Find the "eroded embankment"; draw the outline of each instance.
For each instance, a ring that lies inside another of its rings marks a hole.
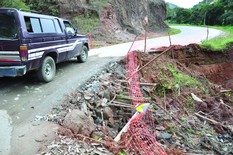
[[[191,45],[189,46],[180,48],[180,49],[175,50],[174,54],[174,58],[178,59],[179,62],[183,63],[192,71],[200,75],[204,76],[212,82],[221,86],[227,89],[233,89],[233,50],[230,50],[222,52],[216,52],[204,49],[202,49],[197,45]]]
[[[131,118],[135,108],[132,104],[132,100],[139,100],[138,98],[132,97],[129,91],[130,84],[129,79],[132,75],[127,77],[129,63],[135,60],[138,70],[133,74],[138,74],[140,89],[143,95],[143,99],[147,103],[151,103],[149,111],[153,113],[153,127],[151,131],[156,135],[153,140],[157,141],[169,155],[178,154],[232,154],[233,113],[232,102],[232,67],[233,59],[231,51],[225,53],[221,52],[217,53],[202,49],[197,45],[191,45],[183,47],[177,45],[173,51],[164,52],[159,58],[157,54],[151,54],[135,51],[133,59],[126,58],[118,62],[111,63],[107,65],[105,70],[89,79],[80,89],[69,94],[60,107],[54,107],[48,120],[53,121],[61,125],[61,127],[58,132],[60,138],[48,146],[48,152],[58,154],[63,150],[62,155],[67,152],[77,154],[82,150],[86,154],[118,154],[129,154],[133,152],[140,155],[137,150],[141,149],[140,142],[131,135],[129,139],[124,133],[123,137],[117,145],[113,140],[129,120]],[[144,130],[146,126],[139,126],[131,125],[135,130],[139,127]],[[138,135],[143,135],[129,130],[127,133]],[[133,149],[129,149],[128,144],[133,144]]]

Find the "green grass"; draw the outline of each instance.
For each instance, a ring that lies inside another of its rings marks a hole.
[[[225,32],[226,34],[222,36],[206,41],[203,41],[201,45],[203,47],[209,48],[210,49],[214,51],[220,51],[226,49],[230,43],[233,43],[233,27],[231,26],[212,26],[209,28],[213,28],[221,30]]]
[[[168,64],[166,65],[168,70],[161,70],[161,74],[162,76],[160,79],[159,85],[157,90],[160,90],[155,95],[162,96],[167,93],[167,92],[172,91],[175,96],[174,97],[179,94],[180,89],[187,88],[189,88],[191,92],[193,88],[193,90],[198,90],[203,92],[207,95],[209,94],[208,90],[203,86],[203,84],[193,77],[189,76],[191,75],[184,74],[177,69],[177,67],[171,64]],[[160,86],[160,89],[159,87]]]
[[[178,34],[182,32],[181,31],[180,29],[173,28],[169,28],[169,34],[172,35]]]
[[[167,23],[168,26],[195,26],[197,25],[185,24],[177,24],[171,23]]]
[[[224,31],[227,34],[218,37],[216,38],[211,39],[207,41],[203,41],[201,44],[202,47],[208,48],[214,51],[220,51],[226,49],[230,43],[233,43],[233,26],[209,26],[209,28],[212,28]],[[205,27],[207,26],[199,25],[183,24],[170,24],[170,23],[167,25],[172,26],[196,26]]]
[[[94,30],[100,23],[100,21],[98,17],[95,17],[87,15],[80,15],[82,16],[77,16],[72,19],[72,22],[79,31],[84,34],[87,34]]]

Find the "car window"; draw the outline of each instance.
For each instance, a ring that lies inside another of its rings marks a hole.
[[[56,29],[58,33],[62,33],[63,32],[59,23],[58,19],[55,19],[54,21]]]
[[[43,33],[56,33],[56,31],[55,26],[52,19],[41,19],[41,21],[42,29]]]
[[[30,19],[31,23],[32,31],[35,33],[41,33],[42,32],[39,19],[37,18],[32,18]]]
[[[65,29],[67,33],[71,35],[75,35],[75,30],[73,26],[67,21],[64,21]]]
[[[0,38],[10,39],[14,39],[18,37],[18,33],[19,33],[16,21],[13,13],[0,13]]]
[[[24,18],[27,31],[27,32],[32,33],[54,33],[59,32],[57,33],[62,33],[61,27],[60,26],[57,20],[41,18],[29,17],[25,16]]]
[[[26,26],[27,32],[34,33],[42,33],[42,31],[39,19],[40,18],[28,17],[25,16],[24,18]]]

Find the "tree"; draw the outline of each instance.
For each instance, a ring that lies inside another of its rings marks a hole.
[[[222,0],[222,2],[224,6],[224,10],[225,10],[222,16],[222,24],[225,25],[233,25],[233,1],[231,0]]]
[[[178,8],[175,9],[176,12],[175,21],[180,24],[190,23],[190,18],[192,13],[190,9]]]
[[[35,11],[44,12],[42,13],[52,15],[56,16],[59,16],[59,6],[58,4],[59,0],[28,0],[28,5],[30,5],[32,10],[37,10]]]
[[[195,5],[192,9],[191,8],[192,12],[190,19],[191,24],[190,22],[190,24],[202,25],[206,23],[205,21],[206,19],[206,13],[208,9],[209,5],[208,5],[204,3],[199,3],[201,4]]]
[[[0,7],[14,8],[21,9],[29,9],[28,5],[27,7],[26,4],[21,0],[1,0],[0,3]]]

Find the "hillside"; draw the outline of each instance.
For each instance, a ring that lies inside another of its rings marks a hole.
[[[167,2],[166,4],[169,8],[170,9],[180,8],[180,7],[172,3]]]
[[[168,8],[169,15],[168,13],[167,18],[168,19],[170,23],[183,24],[203,25],[220,26],[232,25],[233,23],[233,14],[232,7],[233,9],[233,4],[232,0],[205,0],[194,6],[193,8],[189,9],[180,8],[172,9]]]
[[[147,15],[149,21],[147,30],[155,33],[166,31],[167,26],[164,22],[166,15],[166,11],[165,2],[162,0],[139,0],[135,1],[127,0],[103,0],[99,1],[91,0],[71,0],[49,1],[45,3],[38,0],[31,1],[32,9],[41,10],[45,13],[59,16],[65,18],[71,19],[75,25],[79,28],[80,32],[87,34],[91,34],[94,38],[98,38],[108,40],[113,40],[128,41],[134,39],[135,36],[144,33],[145,26],[143,22]]]

